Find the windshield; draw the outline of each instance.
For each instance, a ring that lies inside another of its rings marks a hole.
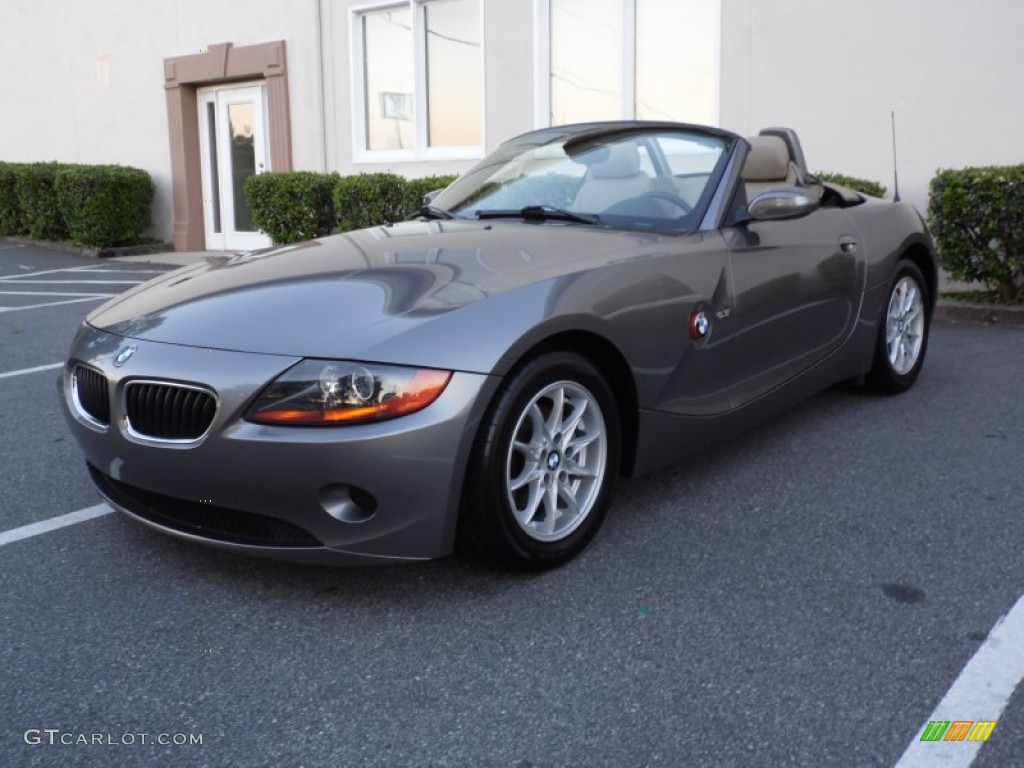
[[[689,230],[696,228],[730,144],[727,138],[682,129],[676,130],[660,128],[647,131],[638,129],[570,134],[553,130],[523,136],[502,146],[438,196],[432,205],[465,218],[496,218],[504,215],[601,224],[615,227]]]

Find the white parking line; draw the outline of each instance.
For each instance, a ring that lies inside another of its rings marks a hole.
[[[14,295],[37,296],[78,296],[101,297],[110,297],[118,295],[116,294],[99,293],[94,291],[90,292],[43,291],[4,291],[0,290],[0,295]]]
[[[136,285],[146,281],[144,280],[102,280],[80,279],[62,280],[64,279],[40,280],[32,279],[30,280],[18,280],[18,284],[72,284],[76,285],[81,284],[109,284]]]
[[[54,363],[56,364],[51,364],[18,370],[2,373],[0,373],[0,379],[44,371],[52,370],[63,367],[64,363]]]
[[[58,273],[67,271],[69,268],[61,268],[59,269],[53,269],[47,270],[2,276],[0,276],[0,281],[17,280],[26,277],[32,277],[42,275]]]
[[[106,504],[99,504],[94,506],[24,526],[0,533],[0,546],[8,544],[45,533],[111,513],[113,509]]]
[[[956,680],[912,741],[897,764],[895,768],[959,768],[971,765],[984,741],[922,741],[921,737],[931,721],[950,722],[972,720],[998,721],[1015,690],[1024,678],[1024,596],[1022,596],[1008,613],[997,622],[985,641],[963,669]]]
[[[169,270],[150,269],[121,269],[102,267],[90,267],[77,267],[65,269],[68,272],[88,272],[111,273],[144,274],[162,274]]]
[[[70,304],[88,301],[94,301],[107,299],[111,295],[101,295],[91,297],[74,299],[23,306],[13,307],[0,307],[0,313],[18,311],[39,308],[57,306],[66,304]]]

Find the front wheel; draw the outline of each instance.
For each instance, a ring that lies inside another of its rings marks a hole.
[[[459,525],[459,548],[503,566],[535,570],[559,566],[579,553],[595,535],[606,514],[620,462],[619,418],[611,390],[599,372],[584,357],[568,352],[552,352],[532,359],[509,378],[484,418],[470,459]]]
[[[929,313],[930,301],[927,285],[920,270],[914,263],[905,260],[899,263],[890,292],[878,338],[872,367],[867,376],[866,382],[870,390],[891,394],[902,392],[912,386],[921,371],[926,353],[930,320]]]

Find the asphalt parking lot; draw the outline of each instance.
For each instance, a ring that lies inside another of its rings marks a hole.
[[[623,483],[607,523],[592,547],[569,566],[537,577],[497,573],[453,559],[397,568],[329,569],[246,559],[171,540],[102,509],[62,417],[54,381],[76,325],[104,299],[164,270],[160,266],[109,262],[0,243],[0,574],[0,765],[9,766],[873,766],[904,765],[1024,766],[1024,694],[1017,684],[1024,675],[1024,470],[1024,328],[944,323],[935,326],[924,372],[913,391],[892,399],[835,389],[746,435],[667,472]],[[924,725],[933,720],[997,720],[988,742],[919,742]],[[95,517],[58,528],[54,519],[85,508]]]

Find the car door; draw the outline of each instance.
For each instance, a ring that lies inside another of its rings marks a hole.
[[[789,381],[835,352],[852,333],[858,312],[863,282],[863,262],[857,237],[848,216],[839,208],[820,208],[806,216],[787,220],[753,221],[723,231],[729,249],[732,325],[729,360],[733,407],[739,407]]]

